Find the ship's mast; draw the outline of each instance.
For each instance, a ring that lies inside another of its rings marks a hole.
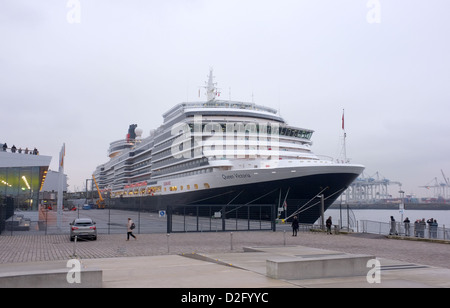
[[[345,110],[343,109],[342,121],[343,139],[343,154],[344,162],[347,163],[347,159],[346,144],[346,139],[347,137],[345,129],[345,121],[344,123]]]
[[[214,101],[216,97],[217,94],[218,96],[218,92],[216,87],[217,83],[214,83],[213,68],[210,68],[210,72],[208,77],[208,81],[206,87],[205,86],[207,93],[206,92],[207,97],[207,101]]]

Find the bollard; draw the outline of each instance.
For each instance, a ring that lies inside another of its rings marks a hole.
[[[73,253],[72,257],[76,258],[77,256],[76,252],[77,248],[76,246],[77,244],[77,238],[79,237],[75,236],[74,239]]]
[[[167,234],[167,249],[168,251],[166,252],[170,253],[170,249],[169,240],[170,234]]]
[[[283,233],[284,237],[284,246],[286,246],[286,230],[283,231],[284,235]]]
[[[233,250],[233,232],[231,232],[230,235],[230,242],[231,250]]]

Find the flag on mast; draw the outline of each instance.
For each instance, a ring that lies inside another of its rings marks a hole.
[[[342,117],[342,121],[343,139],[342,151],[344,162],[347,162],[346,147],[346,139],[345,122],[345,109],[343,109]]]
[[[59,158],[59,164],[58,181],[57,202],[57,225],[60,230],[62,228],[62,224],[63,202],[63,192],[65,187],[64,186],[64,167],[65,147],[65,143],[64,143],[61,150]]]
[[[65,143],[64,143],[60,153],[60,167],[62,167],[63,169],[64,165],[65,149]]]

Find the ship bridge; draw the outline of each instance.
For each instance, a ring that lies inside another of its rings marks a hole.
[[[254,120],[257,119],[273,121],[284,123],[285,121],[278,114],[276,110],[268,107],[260,106],[254,104],[234,101],[223,101],[216,100],[208,102],[182,103],[177,105],[163,115],[165,125],[171,125],[176,123],[187,117],[192,117],[196,115],[221,117],[250,117]]]

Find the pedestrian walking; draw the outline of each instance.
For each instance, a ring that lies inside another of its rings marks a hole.
[[[292,223],[292,226],[293,232],[292,236],[297,236],[297,235],[299,228],[299,222],[297,216],[294,216]]]
[[[331,230],[332,224],[332,218],[330,215],[329,217],[326,221],[327,234],[332,234]]]
[[[132,218],[128,218],[127,229],[127,241],[129,241],[130,236],[132,237],[136,240],[137,240],[136,236],[133,233],[134,228],[135,230],[135,223],[130,219]]]

